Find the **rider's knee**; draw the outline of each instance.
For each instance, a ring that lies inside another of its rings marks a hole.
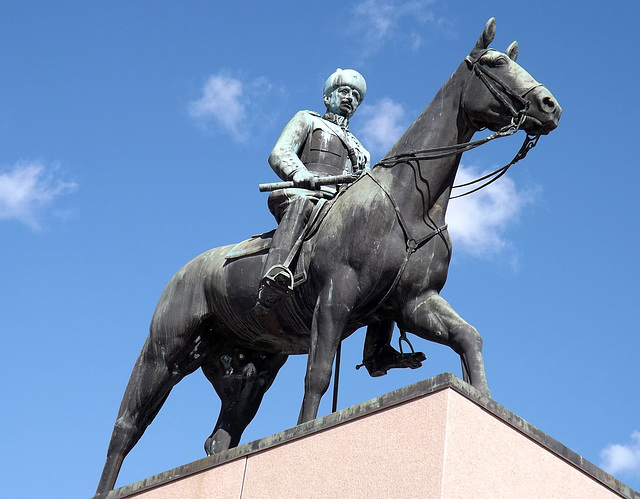
[[[270,211],[279,224],[284,216],[304,217],[309,215],[318,200],[314,192],[295,188],[291,189],[282,189],[272,192],[269,196],[267,203]]]

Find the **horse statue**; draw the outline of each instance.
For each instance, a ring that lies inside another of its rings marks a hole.
[[[304,394],[298,424],[316,419],[321,399],[329,387],[334,359],[340,342],[364,325],[374,328],[392,324],[423,339],[447,345],[460,355],[464,380],[490,398],[482,354],[482,338],[474,327],[463,320],[439,294],[446,281],[452,246],[445,224],[445,216],[461,154],[475,145],[470,140],[476,131],[486,128],[503,135],[521,128],[530,136],[544,135],[556,128],[562,111],[553,95],[515,62],[519,46],[514,41],[504,54],[488,47],[495,37],[495,20],[490,18],[476,45],[430,103],[379,164],[341,192],[302,246],[297,268],[307,279],[265,317],[253,312],[267,249],[230,258],[234,245],[211,249],[184,265],[166,285],[152,318],[150,331],[132,373],[117,416],[97,494],[112,490],[124,459],[157,414],[175,384],[200,367],[222,400],[220,414],[212,434],[204,444],[208,456],[238,445],[243,432],[256,413],[264,395],[289,355],[308,354]]]

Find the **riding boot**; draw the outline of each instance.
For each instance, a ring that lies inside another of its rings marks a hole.
[[[415,369],[421,366],[426,357],[424,353],[413,351],[409,353],[400,352],[391,347],[390,342],[394,332],[395,323],[390,320],[383,320],[383,321],[369,325],[367,329],[363,354],[363,364],[357,366],[358,368],[364,366],[367,370],[370,376],[375,377],[386,375],[388,370],[394,368],[408,368]]]
[[[378,377],[386,375],[389,369],[398,368],[405,368],[416,369],[422,366],[422,362],[426,359],[426,355],[422,352],[415,352],[403,353],[396,350],[389,345],[385,345],[378,350],[377,355],[363,358],[363,364],[371,377]]]
[[[314,204],[308,197],[296,196],[287,200],[285,210],[283,210],[281,219],[272,239],[270,249],[264,267],[264,273],[261,281],[256,305],[254,309],[259,315],[265,315],[283,298],[289,296],[293,293],[293,274],[291,269],[284,265],[293,247],[303,232]]]

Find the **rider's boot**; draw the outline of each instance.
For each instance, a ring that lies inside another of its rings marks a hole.
[[[293,292],[293,276],[291,270],[283,265],[277,264],[268,269],[264,277],[262,278],[254,311],[259,315],[266,316],[269,312],[282,298],[290,296]]]
[[[378,377],[386,375],[389,369],[396,368],[408,368],[415,369],[421,367],[424,360],[426,360],[426,355],[422,352],[417,352],[403,353],[396,350],[388,344],[379,347],[375,352],[367,352],[366,356],[363,360],[363,364],[371,377]]]
[[[358,368],[364,366],[372,377],[377,377],[386,375],[388,370],[394,368],[408,368],[415,369],[421,366],[426,357],[422,352],[415,352],[406,337],[406,332],[401,330],[400,342],[405,341],[411,348],[411,353],[405,353],[395,350],[390,343],[393,336],[395,325],[393,320],[387,319],[374,323],[370,324],[367,328],[363,353],[363,363]]]
[[[303,196],[285,196],[278,207],[281,215],[278,226],[273,236],[270,249],[264,265],[264,275],[261,281],[256,304],[253,310],[259,315],[265,316],[283,298],[289,296],[293,293],[293,275],[289,267],[289,262],[294,259],[289,255],[296,242],[303,233],[308,219],[314,205],[313,201]],[[276,191],[273,195],[287,190]]]

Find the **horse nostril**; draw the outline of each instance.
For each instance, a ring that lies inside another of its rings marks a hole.
[[[545,96],[542,100],[544,106],[550,110],[554,109],[555,108],[555,104],[554,100],[550,97],[549,96]]]

